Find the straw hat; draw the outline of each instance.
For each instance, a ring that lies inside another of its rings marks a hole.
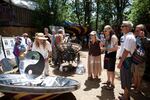
[[[43,40],[47,40],[48,38],[47,39],[43,33],[36,33],[35,38]]]

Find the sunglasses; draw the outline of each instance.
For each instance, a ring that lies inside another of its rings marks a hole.
[[[102,32],[108,32],[106,30]]]
[[[123,28],[124,27],[128,27],[125,25],[120,26]]]

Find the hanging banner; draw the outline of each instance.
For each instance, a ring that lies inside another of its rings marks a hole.
[[[4,58],[5,58],[2,46],[2,38],[0,34],[0,61]]]

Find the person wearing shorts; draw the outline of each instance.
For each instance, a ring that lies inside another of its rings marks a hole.
[[[89,50],[88,61],[88,79],[98,79],[101,74],[101,52],[100,45],[101,45],[99,40],[98,40],[96,31],[92,31],[90,34]]]
[[[140,91],[140,87],[142,82],[142,78],[144,74],[145,70],[145,62],[140,63],[136,62],[133,62],[132,66],[133,68],[132,73],[133,71],[133,82],[135,90],[134,91],[135,93],[139,93]],[[140,24],[136,26],[135,31],[135,35],[137,36],[136,41],[137,48],[135,48],[139,50],[141,55],[145,55],[145,51],[144,46],[142,42],[142,39],[146,38],[145,37],[145,31],[144,33],[145,29],[145,26],[142,24]]]

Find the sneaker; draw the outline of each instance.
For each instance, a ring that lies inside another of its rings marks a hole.
[[[112,84],[111,85],[111,86],[114,90],[115,86]]]

